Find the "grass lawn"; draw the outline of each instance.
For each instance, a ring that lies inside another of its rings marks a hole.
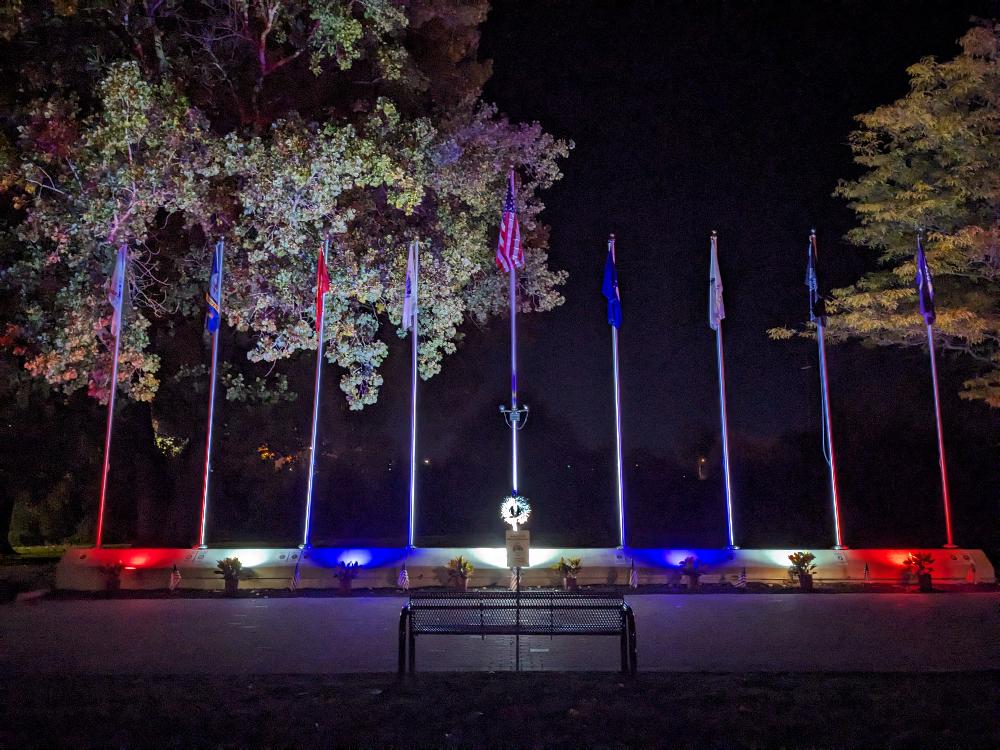
[[[0,676],[0,748],[11,747],[342,747],[593,747],[753,748],[772,747],[844,748],[999,747],[1000,739],[1000,672],[933,674],[767,674],[649,673],[628,680],[611,673],[427,673],[399,683],[393,675],[296,676],[286,675],[228,677],[211,676]]]

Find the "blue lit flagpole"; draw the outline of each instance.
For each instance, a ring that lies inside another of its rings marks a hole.
[[[95,548],[99,549],[102,545],[108,481],[114,410],[116,398],[124,300],[127,279],[128,245],[123,243],[118,247],[115,265],[108,292],[108,299],[113,309],[111,329],[115,339],[112,356],[112,363],[106,432],[104,448],[101,489],[95,537]]]
[[[956,548],[953,540],[948,479],[947,474],[939,392],[939,388],[934,341],[933,327],[936,320],[933,281],[923,247],[923,229],[917,235],[916,273],[915,282],[919,298],[920,311],[925,320],[932,377],[938,449],[943,498],[946,533],[946,541],[945,548]]]
[[[202,549],[206,548],[207,518],[211,465],[215,399],[216,393],[218,351],[222,312],[221,307],[221,294],[223,279],[223,265],[224,243],[220,238],[215,245],[208,291],[205,296],[208,307],[206,318],[206,328],[211,333],[212,343],[208,409],[202,500],[199,533],[198,547]]]
[[[732,497],[730,466],[724,359],[722,332],[722,320],[725,316],[723,300],[723,291],[717,255],[717,233],[713,230],[710,240],[710,255],[709,324],[716,333],[716,341],[720,402],[720,408],[727,520],[728,542],[727,548],[736,550],[733,522]]]
[[[821,386],[821,415],[823,423],[823,445],[824,457],[830,469],[830,483],[835,535],[835,542],[833,549],[846,549],[842,539],[838,486],[836,472],[830,405],[828,375],[825,347],[825,312],[822,308],[818,287],[817,265],[818,253],[815,230],[811,230],[807,252],[807,267],[806,284],[809,291],[810,321],[816,324]]]
[[[316,455],[318,447],[317,442],[317,428],[320,399],[320,390],[323,355],[325,308],[325,297],[329,289],[329,280],[327,268],[327,255],[330,241],[326,239],[320,252],[317,267],[316,323],[317,327],[317,355],[315,369],[313,406],[305,515],[303,537],[300,547],[304,549],[310,546],[311,523]]]
[[[409,247],[406,275],[402,323],[403,330],[409,330],[412,338],[411,405],[410,483],[409,492],[408,548],[415,548],[415,522],[417,455],[417,402],[419,341],[418,336],[418,287],[419,265],[419,240],[413,240]]]
[[[617,486],[619,537],[619,547],[624,548],[626,541],[624,506],[621,416],[618,344],[618,334],[622,319],[622,312],[616,267],[615,236],[611,234],[608,241],[608,251],[602,288],[602,293],[608,301],[608,322],[611,328],[613,364],[613,388],[615,415],[617,471]]]
[[[524,256],[516,207],[515,177],[513,166],[509,173],[508,186],[504,205],[496,255],[497,265],[509,274],[509,299],[511,342],[511,406],[508,410],[504,405],[500,405],[499,410],[504,416],[511,429],[512,471],[512,496],[518,496],[518,433],[526,424],[529,409],[527,405],[519,406],[517,386],[517,330],[516,323],[517,301],[517,288],[516,269],[524,266]]]

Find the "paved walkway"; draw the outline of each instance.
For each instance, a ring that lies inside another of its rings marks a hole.
[[[0,673],[198,674],[387,672],[395,670],[398,615],[403,599],[393,597],[359,597],[348,599],[296,598],[216,600],[203,599],[95,600],[51,600],[32,605],[0,606]],[[941,671],[1000,670],[1000,593],[949,594],[727,595],[647,595],[630,597],[637,619],[640,670],[691,671]],[[418,670],[507,670],[514,666],[513,637],[418,637]],[[616,638],[521,638],[521,669],[614,670],[619,666]]]

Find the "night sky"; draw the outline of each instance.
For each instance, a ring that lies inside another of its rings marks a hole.
[[[807,316],[804,264],[808,230],[819,231],[821,290],[850,283],[872,263],[872,254],[842,240],[854,216],[832,193],[838,179],[857,175],[846,142],[855,116],[907,92],[906,67],[926,55],[953,57],[971,16],[998,15],[997,2],[676,2],[586,3],[564,2],[496,2],[482,33],[481,56],[495,60],[485,97],[516,121],[538,120],[550,133],[576,141],[560,182],[543,196],[551,232],[551,263],[570,272],[565,304],[554,312],[520,317],[521,397],[532,409],[521,443],[521,491],[533,501],[533,544],[614,545],[617,538],[610,334],[600,287],[608,232],[616,233],[624,320],[620,344],[628,522],[633,545],[723,546],[725,535],[714,335],[707,325],[708,236],[717,229],[727,314],[724,321],[737,543],[746,546],[831,546],[832,524],[821,444],[815,343],[769,341],[766,328],[799,325]],[[840,472],[844,541],[850,546],[942,544],[944,538],[927,353],[847,344],[829,349],[833,425]],[[418,544],[502,544],[498,502],[509,490],[509,435],[496,406],[509,400],[509,327],[504,319],[481,329],[468,325],[459,351],[420,392],[421,414]],[[381,402],[361,413],[348,413],[330,375],[322,429],[327,460],[318,477],[314,540],[354,537],[402,541],[405,527],[408,420],[408,342],[393,342]],[[954,395],[967,370],[960,360],[943,361],[942,395],[958,544],[997,548],[998,414]],[[697,477],[698,457],[707,457],[706,479]]]

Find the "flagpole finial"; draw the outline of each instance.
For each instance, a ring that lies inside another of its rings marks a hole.
[[[815,228],[812,228],[810,231],[810,236],[814,237],[816,236],[816,232]]]
[[[717,231],[713,229],[711,232],[711,237],[713,238],[717,238]]]
[[[615,235],[614,233],[610,233],[609,236],[609,240],[614,241],[615,239]]]

